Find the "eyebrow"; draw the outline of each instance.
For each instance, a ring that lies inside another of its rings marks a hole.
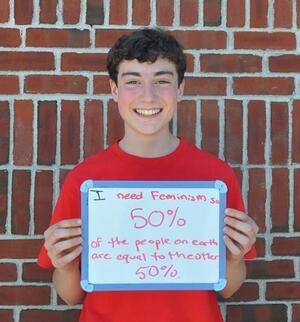
[[[169,75],[174,76],[174,73],[171,71],[159,71],[154,73],[154,76]],[[141,74],[137,72],[132,72],[128,71],[130,72],[125,72],[121,74],[121,77],[128,76],[141,76]]]

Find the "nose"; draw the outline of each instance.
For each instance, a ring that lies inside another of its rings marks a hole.
[[[146,102],[152,102],[154,100],[155,94],[155,89],[153,84],[151,83],[153,82],[145,82],[144,87],[143,96],[143,100]]]

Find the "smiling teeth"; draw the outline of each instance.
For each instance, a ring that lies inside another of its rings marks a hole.
[[[162,110],[159,108],[155,108],[157,109],[135,109],[136,112],[141,115],[146,116],[152,116],[157,114]]]

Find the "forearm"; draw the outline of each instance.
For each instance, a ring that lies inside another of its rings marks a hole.
[[[63,270],[55,269],[53,276],[53,283],[56,290],[59,295],[67,304],[71,305],[75,305],[81,303],[85,294],[80,285],[80,272],[77,268],[73,270]]]
[[[232,260],[228,260],[227,263],[226,267],[227,271],[227,284],[225,288],[221,291],[219,293],[222,297],[227,298],[228,298],[234,294],[240,287],[243,283],[246,277],[246,266],[244,261],[243,259],[238,261]]]

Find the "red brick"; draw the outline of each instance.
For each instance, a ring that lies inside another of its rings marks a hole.
[[[185,26],[190,26],[194,25],[198,23],[198,2],[197,2],[193,0],[181,0],[180,3],[180,25]],[[167,15],[166,11],[165,14],[166,15]]]
[[[90,25],[102,25],[104,21],[104,13],[103,0],[87,0],[87,6],[86,19],[86,23]]]
[[[248,105],[248,145],[247,143],[248,151],[248,162],[251,164],[263,164],[265,161],[264,151],[265,149],[266,127],[266,116],[265,105],[264,101],[250,101]]]
[[[254,219],[259,227],[260,232],[265,232],[266,229],[265,224],[265,213],[266,192],[265,173],[265,169],[261,169],[249,168],[249,181],[248,204],[248,212],[250,216]]]
[[[202,100],[201,103],[201,128],[202,136],[201,147],[205,150],[218,156],[219,150],[219,111],[218,102],[214,100]]]
[[[269,282],[271,283],[267,283],[266,292],[266,299],[269,300],[298,300],[300,297],[300,282],[272,282],[274,283]]]
[[[35,263],[23,263],[22,270],[22,280],[25,282],[51,282],[52,280],[52,273],[54,273],[50,270],[46,270],[41,268]]]
[[[57,129],[56,125],[57,115],[57,109],[56,102],[52,101],[40,101],[38,104],[38,151],[37,160],[38,164],[42,164],[49,165],[55,163],[56,143],[56,133]]]
[[[187,101],[183,101],[179,104],[177,112],[177,130],[178,128],[177,135],[181,138],[183,138],[192,143],[195,143],[196,125],[197,122],[196,117],[196,108],[195,101],[189,101],[191,100]]]
[[[68,94],[68,93],[73,94],[83,94],[87,92],[87,77],[82,76],[78,75],[28,75],[25,80],[25,93],[36,93],[53,94],[57,93]]]
[[[10,322],[14,322],[13,311],[14,310],[5,309],[1,309],[0,312],[0,319],[1,321]]]
[[[221,0],[204,0],[203,4],[204,8],[203,7],[204,21],[204,25],[207,26],[219,26],[221,23]]]
[[[19,94],[19,78],[16,76],[2,76],[1,74],[0,79],[0,95],[4,95],[6,94],[8,95]]]
[[[28,30],[27,28],[26,46],[31,47],[65,47],[82,48],[86,48],[90,46],[90,39],[88,30],[71,29],[49,29],[39,28],[35,29],[29,28]]]
[[[40,23],[54,24],[57,20],[56,11],[57,4],[57,0],[40,0]]]
[[[123,1],[115,0],[110,0],[109,20],[109,24],[122,25],[127,24],[127,7],[128,5],[127,0],[121,0]]]
[[[9,106],[7,101],[0,101],[0,164],[3,164],[8,163],[9,159],[9,139],[10,119],[10,115]]]
[[[272,196],[271,201],[271,207],[272,229],[273,232],[287,232],[289,228],[288,224],[289,216],[289,173],[287,169],[281,168],[276,169],[272,169],[272,181],[271,192]]]
[[[35,182],[34,205],[34,230],[35,234],[43,234],[47,228],[49,224],[52,211],[53,195],[53,171],[37,171],[35,177]]]
[[[262,28],[267,27],[268,23],[268,0],[250,0],[250,26],[253,28]]]
[[[85,119],[84,126],[84,158],[96,153],[104,148],[103,147],[104,134],[103,129],[103,105],[101,101],[93,100],[89,100],[85,102],[85,106],[84,119]]]
[[[14,155],[14,163],[17,165],[28,165],[32,164],[33,150],[33,102],[30,100],[16,100],[14,106],[14,145],[13,149]]]
[[[12,234],[19,234],[23,235],[28,234],[29,230],[30,210],[30,190],[31,178],[30,171],[22,170],[16,170],[13,172],[12,191]]]
[[[233,171],[238,181],[239,187],[243,186],[242,185],[243,179],[243,173],[241,167],[235,167],[234,166]]]
[[[227,162],[240,164],[242,161],[243,136],[243,107],[241,101],[233,100],[226,100],[225,105],[225,147],[224,152],[225,158]]]
[[[274,237],[273,240],[272,247],[271,245],[272,254],[276,256],[300,256],[300,237]]]
[[[100,75],[98,76],[94,76],[94,94],[110,94],[111,92],[109,84],[109,78],[108,76],[104,76]]]
[[[294,78],[266,77],[234,77],[234,82],[233,86],[234,94],[241,95],[292,95],[294,90]]]
[[[260,260],[256,260],[254,261],[246,261],[247,267],[247,278],[250,279],[263,279],[261,280],[270,279],[295,278],[294,265],[293,260],[274,260],[270,261]]]
[[[294,202],[294,230],[299,232],[300,230],[300,197],[299,199],[300,193],[300,169],[295,169],[294,172],[294,194],[293,198]]]
[[[7,208],[8,204],[8,175],[7,171],[2,171],[1,169],[0,174],[0,232],[1,234],[6,232]]]
[[[226,32],[222,31],[211,31],[209,30],[205,31],[175,31],[172,33],[178,40],[184,48],[195,49],[225,49],[227,45],[227,36]]]
[[[274,27],[277,28],[288,28],[292,27],[293,11],[292,12],[293,8],[292,0],[275,0],[274,7]]]
[[[20,0],[14,0],[14,13],[15,23],[18,24],[22,25],[31,24],[33,16],[33,0],[26,0],[28,1]]]
[[[0,70],[5,70],[9,71],[14,70],[12,71],[27,70],[31,71],[34,70],[54,70],[55,66],[54,65],[54,56],[52,53],[42,52],[9,52],[5,51],[0,53]]]
[[[134,30],[124,29],[99,29],[95,31],[95,46],[98,47],[108,47],[108,48],[112,47],[115,42],[122,36],[125,34],[128,34]]]
[[[1,4],[0,17],[0,23],[3,23],[8,22],[9,18],[10,11],[9,0],[2,0]]]
[[[292,321],[295,322],[300,322],[300,304],[292,304]]]
[[[53,310],[46,309],[48,310],[29,309],[25,309],[27,310],[22,310],[20,314],[20,322],[30,322],[34,321],[53,322],[53,321],[58,322],[71,322],[78,321],[79,319],[80,314],[80,310],[72,309],[74,310],[61,310],[57,311]]]
[[[0,31],[0,46],[3,47],[16,47],[20,46],[21,42],[20,31],[19,29],[7,28],[1,28]]]
[[[260,72],[262,69],[262,58],[258,56],[253,55],[237,54],[204,54],[200,56],[200,61],[201,71],[205,72],[230,73],[247,73]]]
[[[190,54],[185,54],[187,64],[186,71],[187,72],[192,72],[190,73],[194,72],[194,55]]]
[[[272,164],[283,164],[287,163],[288,159],[288,138],[289,134],[288,108],[288,103],[283,103],[273,102],[271,105],[271,130],[272,152]]]
[[[149,25],[150,21],[151,11],[150,4],[150,0],[142,0],[144,1],[136,0],[132,0],[132,23],[135,25]]]
[[[240,1],[232,0],[227,0],[227,27],[243,27],[245,24],[245,0],[238,0]]]
[[[17,280],[17,269],[16,264],[10,263],[0,263],[0,281],[3,282],[12,282]]]
[[[106,54],[98,53],[63,53],[61,59],[61,69],[64,71],[82,71],[80,70],[89,71],[96,71],[101,72],[106,71]]]
[[[107,128],[108,126],[107,135],[107,145],[111,145],[124,136],[124,123],[119,113],[117,105],[113,100],[110,100],[108,106],[108,113]]]
[[[296,49],[296,38],[294,33],[288,32],[274,32],[270,33],[266,32],[236,32],[234,36],[234,45],[235,49],[272,49],[276,50],[277,49],[291,50]]]
[[[67,1],[63,1],[63,20],[65,24],[74,24],[78,23],[80,19],[81,7],[81,0],[69,0]]]
[[[195,95],[212,96],[219,95],[221,96],[226,95],[226,78],[220,77],[186,77],[185,82],[185,95]]]
[[[174,0],[157,0],[156,3],[156,10],[157,8],[156,15],[156,20],[158,25],[165,26],[172,26],[174,19]]]
[[[60,171],[60,175],[59,180],[60,188],[61,188],[67,176],[70,171],[69,169],[61,169]]]
[[[300,72],[300,55],[282,55],[280,56],[274,56],[269,58],[269,65],[270,71],[275,72],[290,72],[294,73],[296,72]]]
[[[265,255],[266,243],[264,238],[260,238],[258,237],[255,244],[256,252],[257,252],[257,256],[258,258],[266,256]]]
[[[33,240],[27,239],[15,239],[11,240],[5,239],[7,240],[0,240],[0,248],[1,258],[18,259],[22,258],[23,259],[37,259],[35,258],[37,257],[44,240],[40,240],[34,239]]]
[[[292,119],[292,160],[295,162],[300,163],[300,146],[299,142],[300,134],[300,100],[295,100],[293,104]]]
[[[80,122],[79,101],[62,101],[61,114],[61,164],[74,164],[78,163],[80,156]]]
[[[287,322],[287,306],[283,304],[265,304],[258,305],[260,304],[244,305],[229,305],[227,308],[227,314],[226,321],[235,322]]]
[[[46,286],[0,286],[0,297],[2,305],[45,305],[50,304],[50,298],[51,292],[50,287]]]
[[[252,283],[246,282],[248,283],[244,283],[241,287],[233,296],[228,299],[226,299],[226,302],[249,301],[254,301],[259,299],[259,287],[257,283]]]

